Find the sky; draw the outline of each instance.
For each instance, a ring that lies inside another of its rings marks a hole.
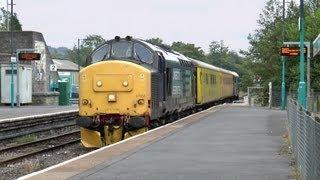
[[[75,45],[78,38],[85,38],[86,35],[93,34],[97,34],[101,35],[106,39],[111,39],[118,35],[122,37],[129,35],[139,38],[145,39],[155,37],[159,37],[169,44],[175,41],[180,41],[195,44],[207,52],[210,42],[224,40],[226,44],[233,50],[237,51],[241,49],[246,50],[249,46],[247,38],[248,34],[253,32],[258,26],[257,21],[262,10],[267,0],[157,0],[84,0],[14,0],[15,5],[14,10],[17,14],[23,26],[23,30],[31,30],[43,33],[48,45],[56,47],[64,46],[69,48]],[[4,5],[6,0],[0,0]]]

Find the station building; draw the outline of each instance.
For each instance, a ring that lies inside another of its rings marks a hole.
[[[53,59],[54,64],[56,65],[59,78],[59,81],[64,81],[68,82],[69,92],[70,93],[69,95],[71,99],[78,98],[78,83],[79,69],[82,69],[77,64],[73,62],[68,60],[58,59]]]
[[[52,91],[51,85],[59,80],[58,71],[50,71],[50,65],[54,64],[53,60],[52,60],[43,35],[42,33],[33,31],[21,31],[17,32],[13,32],[13,48],[15,55],[18,49],[34,49],[36,52],[41,54],[41,59],[37,61],[19,61],[19,76],[20,102],[23,104],[34,104],[57,105],[59,93]],[[11,72],[11,53],[10,32],[0,32],[0,95],[0,104],[9,104],[11,101],[10,94],[11,96],[11,89],[10,84],[11,80],[11,76],[13,73],[14,85],[14,102],[16,102],[17,72],[17,68],[16,64]]]

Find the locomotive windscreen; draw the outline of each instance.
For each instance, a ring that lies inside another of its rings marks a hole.
[[[103,45],[93,52],[91,58],[92,62],[90,63],[94,63],[99,62],[103,60],[134,60],[139,61],[145,63],[151,64],[153,61],[154,56],[153,52],[144,45],[138,42],[134,42],[122,40],[118,41],[112,41],[107,43]]]

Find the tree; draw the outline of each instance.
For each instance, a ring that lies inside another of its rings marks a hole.
[[[146,42],[148,42],[154,45],[160,46],[164,45],[163,40],[160,38],[152,38],[150,39],[146,39]]]
[[[94,49],[105,42],[107,41],[100,35],[88,35],[83,41],[83,46],[92,48],[93,49]]]
[[[197,47],[193,44],[185,43],[178,41],[180,42],[173,42],[171,46],[171,47],[173,50],[178,52],[188,57],[199,60],[204,61],[206,58],[204,51],[199,47]]]
[[[228,59],[229,48],[226,46],[225,45],[223,40],[219,41],[221,42],[216,41],[212,41],[209,46],[208,62],[209,63],[219,67],[223,67],[223,68],[228,66],[227,63],[228,63],[226,59],[227,57]]]
[[[289,41],[294,42],[299,41],[298,19],[299,17],[299,5],[293,1],[286,7],[285,22],[284,24],[282,20],[282,2],[275,0],[268,0],[265,7],[261,13],[258,21],[258,28],[251,34],[249,34],[248,38],[250,45],[248,52],[244,52],[246,61],[250,61],[247,73],[251,76],[256,77],[261,77],[261,82],[254,84],[267,88],[269,82],[273,82],[273,89],[280,92],[281,86],[281,72],[282,68],[281,57],[279,53],[281,46],[283,46],[282,37],[282,29],[284,26],[285,32],[285,41]],[[320,27],[320,1],[316,0],[307,0],[305,4],[305,28],[306,26],[305,41],[312,42],[318,36]],[[299,78],[299,57],[294,58],[286,58],[286,87],[287,91],[296,92],[298,88]],[[320,66],[319,57],[317,57],[312,59],[311,64],[311,88],[316,91],[320,91],[319,75],[320,77]],[[249,85],[250,82],[244,82]]]
[[[7,28],[8,24],[10,21],[10,12],[9,12],[5,10],[3,9],[5,8],[1,8],[0,23],[1,21],[0,26],[0,31],[5,31],[9,30]],[[16,13],[14,13],[12,19],[12,30],[15,31],[22,31],[22,26],[18,18]],[[10,26],[9,27],[10,29]]]
[[[68,51],[71,50],[65,47],[60,47],[56,48],[49,46],[48,45],[48,49],[50,53],[51,58],[56,59],[67,59]]]
[[[80,56],[78,58],[78,49],[77,45],[73,45],[75,46],[70,50],[68,51],[67,55],[68,59],[76,63],[81,65],[79,66],[84,66],[88,65],[86,62],[87,57],[90,55],[93,50],[106,41],[102,36],[98,35],[89,35],[84,39],[83,39],[82,43],[79,48],[79,52]]]

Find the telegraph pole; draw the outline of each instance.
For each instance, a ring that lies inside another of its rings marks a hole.
[[[298,93],[298,101],[301,106],[306,109],[306,89],[304,64],[305,57],[304,56],[304,35],[305,31],[304,26],[304,1],[302,0],[300,0],[300,25],[299,29],[300,33],[300,63],[299,67],[300,75],[300,79]]]
[[[284,110],[285,110],[286,102],[286,91],[285,74],[286,60],[284,56],[281,57],[282,65],[282,75],[281,92],[281,109]],[[283,22],[282,27],[282,40],[284,43],[285,39],[285,0],[283,0],[283,5],[282,12],[283,10],[282,18]]]
[[[10,31],[10,26],[9,22],[10,22],[8,19],[8,17],[6,17],[7,21],[6,23],[7,31]],[[9,8],[9,0],[7,0],[6,12],[6,16],[8,16]]]
[[[80,40],[78,37],[77,41],[78,39],[77,44],[77,49],[78,63],[77,61],[78,65],[78,70],[80,73],[80,46],[79,48],[80,44]]]

